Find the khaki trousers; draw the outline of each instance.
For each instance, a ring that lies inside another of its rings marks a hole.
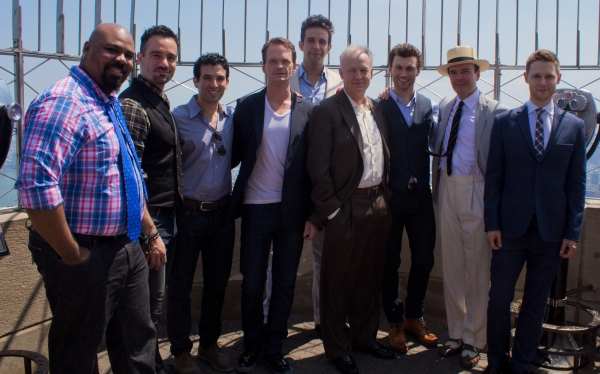
[[[471,176],[449,175],[441,170],[439,211],[440,217],[444,294],[449,334],[451,339],[462,339],[464,343],[472,345],[480,349],[484,348],[486,343],[487,310],[490,281],[491,248],[487,244],[483,218],[484,212],[483,200],[484,188],[484,177],[480,175]]]

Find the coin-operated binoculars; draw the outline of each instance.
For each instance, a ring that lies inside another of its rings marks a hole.
[[[546,317],[534,364],[547,368],[561,370],[570,370],[576,372],[593,360],[593,356],[599,347],[596,341],[597,334],[600,327],[600,314],[591,308],[579,303],[567,299],[568,296],[580,295],[584,292],[593,290],[597,287],[593,285],[584,286],[579,283],[577,288],[567,290],[567,284],[569,260],[564,258],[550,292]],[[591,157],[596,149],[600,140],[600,134],[597,127],[600,122],[600,115],[597,111],[594,98],[590,92],[576,89],[557,89],[553,97],[553,101],[556,106],[575,115],[583,120],[585,124],[586,148],[587,160]],[[512,311],[518,319],[521,300],[516,300],[511,306]],[[567,307],[569,307],[569,318],[575,321],[567,321]],[[581,248],[578,255],[583,259],[584,254]],[[587,318],[586,322],[579,322]],[[582,319],[580,315],[586,314]]]
[[[0,169],[6,160],[11,144],[13,129],[13,122],[19,121],[22,116],[22,108],[18,103],[14,102],[7,84],[2,80],[0,80]],[[0,231],[0,256],[4,256],[9,254],[9,251],[1,229]]]

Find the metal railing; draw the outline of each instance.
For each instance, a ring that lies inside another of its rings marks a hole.
[[[203,53],[217,51],[227,57],[238,81],[243,82],[244,88],[237,87],[235,96],[226,96],[224,101],[233,103],[234,99],[261,88],[264,84],[258,51],[262,42],[274,36],[284,36],[292,41],[299,40],[300,22],[308,15],[318,13],[328,16],[337,27],[332,43],[335,47],[325,62],[332,68],[338,68],[336,55],[348,43],[366,44],[376,51],[374,89],[379,90],[391,84],[386,69],[388,52],[395,43],[410,42],[423,52],[425,66],[417,81],[418,90],[435,100],[452,93],[448,80],[437,74],[435,68],[445,62],[445,50],[461,43],[474,46],[480,57],[490,61],[490,72],[482,74],[479,87],[484,93],[513,106],[525,101],[529,94],[519,78],[525,69],[524,60],[529,53],[538,48],[552,49],[562,59],[563,85],[588,89],[600,93],[600,6],[597,0],[321,0],[177,0],[69,0],[12,0],[11,13],[0,13],[0,24],[12,25],[12,48],[0,48],[0,78],[4,75],[13,86],[15,99],[26,109],[30,100],[49,84],[50,76],[57,81],[68,72],[53,66],[68,66],[79,61],[85,37],[96,25],[105,22],[118,22],[128,27],[137,44],[142,29],[157,24],[164,24],[177,31],[181,41],[178,59],[178,74],[167,88],[172,104],[184,104],[183,96],[197,91],[191,84],[191,68],[196,58]],[[19,146],[14,146],[14,171],[18,172]],[[21,144],[21,124],[17,123],[15,144]],[[592,173],[599,173],[594,160],[589,166]],[[2,170],[0,178],[12,178],[12,174]],[[55,16],[50,19],[48,9],[56,9]],[[31,49],[24,48],[24,40],[35,47]],[[186,79],[179,78],[181,72],[188,72]],[[583,38],[591,48],[582,48]],[[0,198],[11,191],[2,191],[0,186]],[[26,3],[27,9],[25,18],[22,3]],[[0,34],[9,30],[0,26]],[[596,184],[589,191],[600,190]],[[54,39],[53,47],[46,41]],[[27,79],[35,74],[37,79]]]

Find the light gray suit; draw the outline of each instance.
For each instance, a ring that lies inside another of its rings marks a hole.
[[[487,244],[483,216],[483,200],[484,182],[491,132],[495,115],[509,109],[480,93],[476,108],[474,135],[474,150],[480,175],[447,175],[446,171],[440,170],[440,161],[445,162],[446,158],[434,157],[432,165],[432,190],[434,203],[438,204],[439,223],[441,238],[445,304],[450,338],[463,340],[464,343],[482,350],[486,343],[486,316],[490,277],[491,250]],[[433,152],[441,155],[444,149],[444,134],[452,122],[450,115],[458,98],[443,98],[440,104],[440,118]],[[469,128],[459,127],[459,134]]]
[[[339,88],[343,88],[343,81],[341,77],[336,73],[326,67],[326,66],[324,67],[327,79],[326,87],[326,91],[325,98],[329,98],[335,94]],[[292,76],[290,80],[290,87],[293,92],[300,92],[299,83],[299,69],[296,69]]]
[[[510,108],[494,100],[487,98],[484,94],[480,94],[476,116],[475,135],[475,146],[477,153],[477,160],[478,166],[482,174],[485,175],[487,161],[489,149],[490,135],[494,120],[496,114],[509,110]],[[440,109],[436,139],[433,151],[438,154],[442,154],[443,148],[443,141],[450,114],[457,98],[456,96],[443,98],[439,105]],[[434,203],[438,204],[438,195],[440,176],[440,171],[439,167],[440,157],[433,157],[432,164],[432,190]]]

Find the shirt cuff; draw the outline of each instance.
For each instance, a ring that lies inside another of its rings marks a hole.
[[[37,210],[48,210],[56,208],[64,202],[62,196],[59,186],[53,187],[44,187],[24,188],[19,190],[20,194],[22,208]]]
[[[339,208],[335,210],[332,214],[327,217],[329,221],[330,220],[333,219],[337,214],[339,212],[340,208]]]

